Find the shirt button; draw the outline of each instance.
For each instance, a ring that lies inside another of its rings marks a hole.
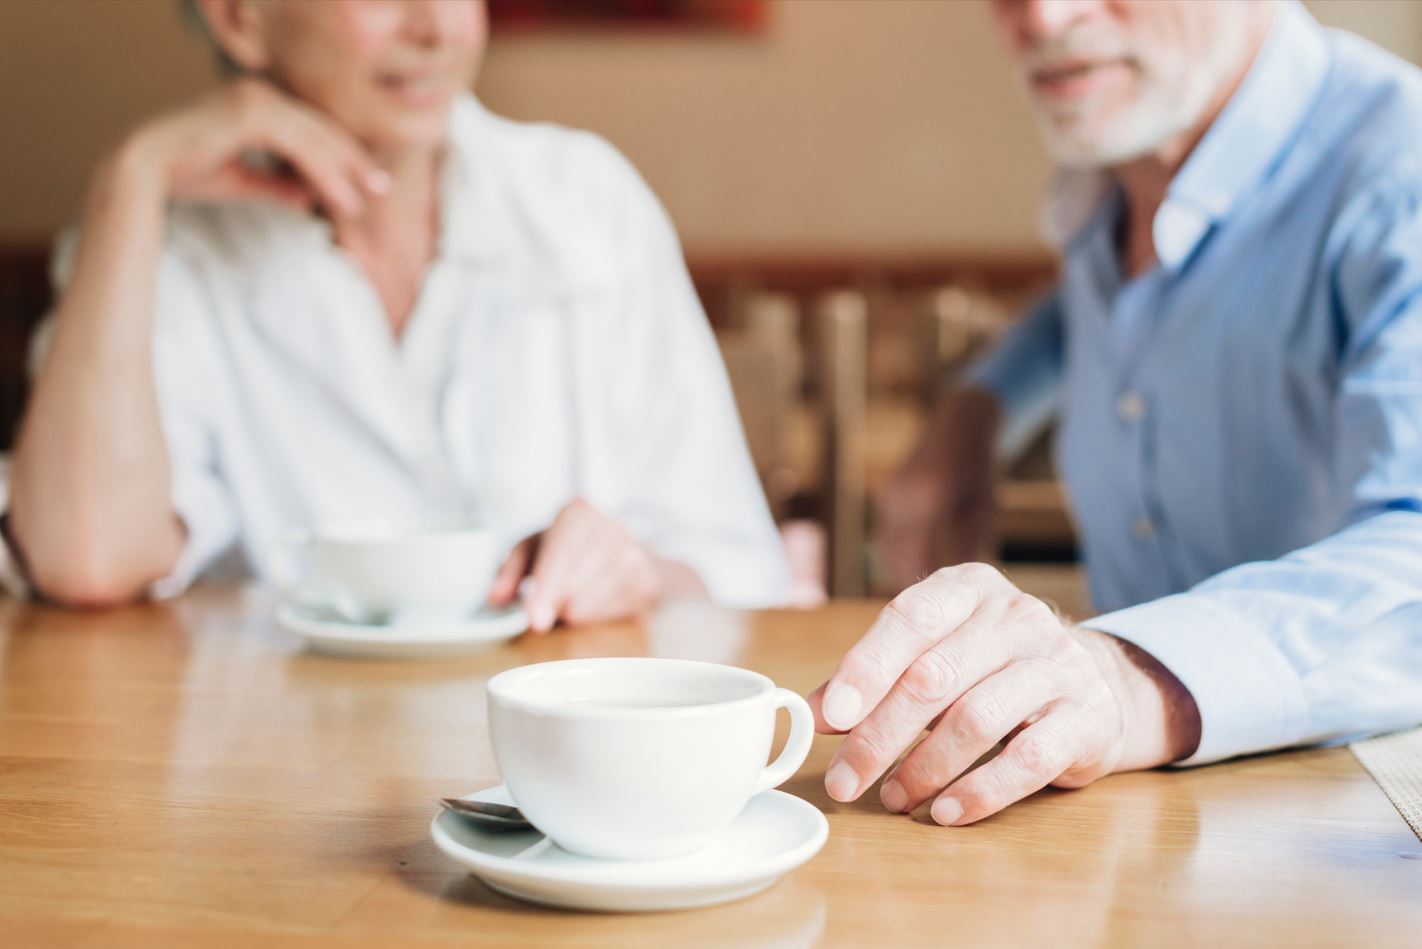
[[[1147,516],[1141,516],[1133,525],[1132,529],[1137,538],[1141,540],[1150,540],[1156,535],[1156,526],[1151,518]]]
[[[1146,401],[1140,393],[1133,390],[1129,390],[1120,394],[1116,403],[1116,410],[1119,418],[1123,421],[1130,423],[1140,422],[1145,416],[1147,411]]]

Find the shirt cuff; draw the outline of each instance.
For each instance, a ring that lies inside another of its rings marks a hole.
[[[1197,765],[1298,744],[1307,733],[1307,704],[1295,669],[1268,638],[1237,616],[1198,594],[1182,593],[1097,617],[1081,624],[1131,642],[1149,653],[1181,681],[1198,705],[1202,728],[1200,744],[1195,753],[1177,764]]]

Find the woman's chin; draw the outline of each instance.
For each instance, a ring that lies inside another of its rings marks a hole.
[[[445,108],[441,114],[393,118],[369,125],[359,136],[369,150],[376,154],[400,154],[430,150],[442,147],[447,140],[449,125],[449,109]]]

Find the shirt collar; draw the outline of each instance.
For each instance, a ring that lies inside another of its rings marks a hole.
[[[1172,181],[1153,222],[1154,243],[1161,266],[1175,271],[1188,259],[1213,224],[1227,217],[1239,201],[1268,173],[1290,144],[1326,78],[1331,58],[1324,29],[1294,0],[1281,4],[1270,33],[1243,82]],[[1060,172],[1044,210],[1041,229],[1046,240],[1061,248],[1076,240],[1092,221],[1112,187],[1105,172]]]

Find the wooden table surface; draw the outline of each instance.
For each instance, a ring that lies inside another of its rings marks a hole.
[[[825,796],[821,775],[837,739],[820,738],[803,771],[785,787],[826,811],[832,831],[822,854],[770,890],[738,904],[677,913],[612,916],[541,910],[495,895],[436,850],[427,832],[437,796],[468,792],[498,781],[485,733],[483,683],[512,665],[564,657],[621,654],[691,657],[746,665],[800,691],[814,687],[874,616],[876,604],[845,601],[817,611],[742,615],[683,605],[633,623],[530,639],[472,657],[436,662],[355,661],[310,655],[273,624],[271,599],[257,591],[229,588],[195,592],[179,602],[80,616],[0,600],[0,944],[7,946],[249,946],[491,944],[532,946],[1089,945],[1417,945],[1422,933],[1422,846],[1346,749],[1312,750],[1186,771],[1115,776],[1079,792],[1047,791],[978,826],[950,829],[882,811],[874,799],[843,806]],[[1024,585],[1049,585],[1052,576],[1028,576]]]

